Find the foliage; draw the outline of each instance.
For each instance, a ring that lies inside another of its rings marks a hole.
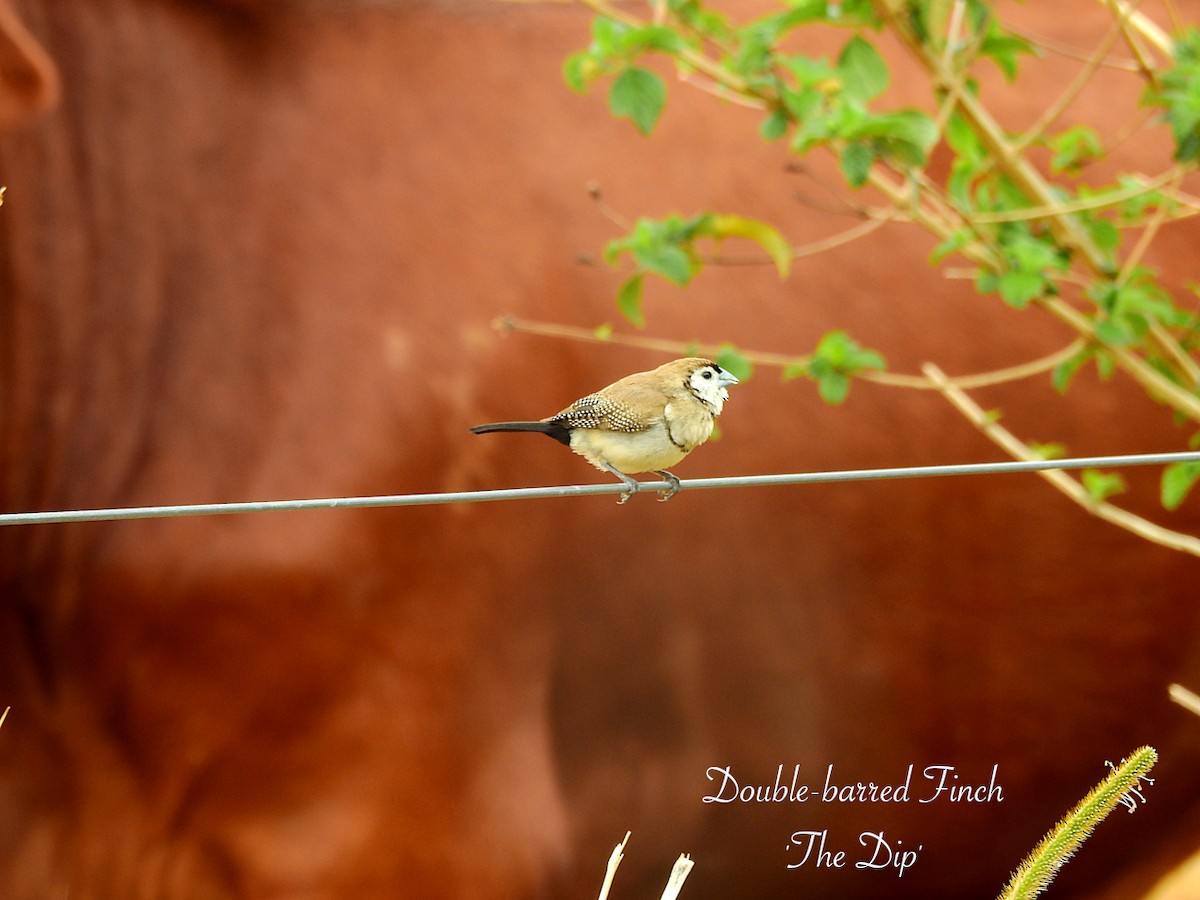
[[[1081,176],[1108,153],[1101,135],[1089,125],[1057,126],[1059,115],[1084,88],[1110,44],[1099,47],[1081,75],[1026,135],[1005,134],[983,102],[979,67],[994,65],[1010,83],[1039,48],[1004,27],[989,3],[977,0],[788,0],[783,7],[740,23],[705,0],[653,0],[644,18],[604,0],[578,0],[596,11],[589,45],[564,61],[564,80],[579,93],[605,81],[611,113],[630,120],[642,135],[652,134],[669,101],[661,69],[672,66],[689,82],[759,110],[758,133],[801,157],[817,151],[831,152],[849,189],[871,185],[891,203],[878,217],[911,220],[938,237],[932,265],[969,265],[977,291],[1017,310],[1039,309],[1077,332],[1077,347],[1043,367],[1063,394],[1079,372],[1090,366],[1105,380],[1120,370],[1185,421],[1200,422],[1200,323],[1195,298],[1175,298],[1142,259],[1158,228],[1200,210],[1177,186],[1200,159],[1200,31],[1188,26],[1170,44],[1145,19],[1114,11],[1114,32],[1133,48],[1149,41],[1161,49],[1157,60],[1145,52],[1137,59],[1145,103],[1175,141],[1174,164],[1158,176],[1122,175],[1111,185],[1087,184]],[[733,214],[706,211],[638,219],[627,234],[608,243],[604,256],[613,265],[633,264],[617,292],[618,308],[632,324],[644,326],[643,294],[647,275],[684,287],[720,258],[705,255],[701,245],[736,238],[755,242],[785,278],[793,251],[777,226]],[[880,353],[857,344],[834,324],[812,353],[786,366],[785,377],[809,376],[826,402],[843,403],[855,377],[890,382]],[[932,112],[888,102],[892,71],[878,43],[885,31],[930,73]],[[1200,464],[1182,463],[1165,471],[1161,498],[1168,509],[1179,506],[1200,477]],[[802,53],[799,33],[813,25],[841,29],[844,36],[833,59]],[[1123,487],[1111,476],[1084,477],[1084,488],[1101,504]],[[948,175],[939,180],[929,170],[930,155],[938,147],[950,160]],[[1049,154],[1048,174],[1034,166],[1029,153],[1038,148]],[[759,354],[733,350],[748,370]]]

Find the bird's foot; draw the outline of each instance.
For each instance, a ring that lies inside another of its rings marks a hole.
[[[618,504],[624,504],[635,494],[639,492],[640,488],[640,484],[636,479],[626,476],[621,473],[616,473],[626,486],[626,490],[621,493],[618,500]]]
[[[672,498],[681,488],[681,481],[671,473],[665,470],[654,470],[656,474],[662,476],[664,480],[668,482],[669,486],[667,490],[658,492],[660,493],[659,502],[665,502]]]

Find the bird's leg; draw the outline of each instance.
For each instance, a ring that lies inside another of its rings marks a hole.
[[[626,485],[627,490],[622,492],[617,504],[624,504],[634,494],[638,493],[640,487],[640,483],[632,477],[621,472],[609,463],[605,462],[604,467],[622,481]]]
[[[679,478],[668,471],[664,470],[652,470],[657,474],[661,476],[671,485],[667,491],[661,491],[659,498],[660,502],[664,502],[672,498],[681,488],[681,482]]]

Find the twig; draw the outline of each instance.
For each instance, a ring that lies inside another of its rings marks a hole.
[[[1179,705],[1196,715],[1200,717],[1200,696],[1183,686],[1178,684],[1170,684],[1168,691],[1170,699]]]
[[[792,259],[798,259],[819,254],[854,241],[868,235],[897,218],[880,216],[868,220],[850,228],[810,244],[793,247],[790,254]],[[705,262],[720,265],[776,265],[773,259],[763,254],[740,256],[718,255],[706,257]]]
[[[676,900],[686,879],[694,865],[693,860],[686,854],[681,854],[674,865],[666,886],[661,896],[661,900]]]
[[[1022,135],[1014,140],[1013,145],[1015,151],[1022,151],[1041,137],[1045,131],[1066,109],[1079,95],[1098,70],[1103,60],[1121,33],[1121,22],[1114,23],[1068,87],[1052,105],[1047,108],[1034,124]]]
[[[767,103],[763,99],[730,89],[722,82],[710,77],[698,77],[692,73],[682,71],[677,74],[678,79],[682,82],[720,99],[749,109],[762,110],[767,108]]]
[[[633,225],[626,217],[607,204],[603,196],[602,190],[599,184],[595,182],[588,182],[587,189],[590,197],[597,208],[603,216],[623,230],[628,231],[632,229]]]
[[[943,65],[948,67],[955,51],[956,46],[960,38],[962,25],[965,9],[965,0],[954,0],[949,21],[943,54]]]
[[[615,847],[611,854],[607,864],[605,877],[602,885],[598,900],[607,900],[616,872],[623,858],[623,852],[631,833],[627,831],[624,837]]]
[[[1100,0],[1105,4],[1116,8],[1127,21],[1143,37],[1148,40],[1166,57],[1171,58],[1173,47],[1169,35],[1144,14],[1137,9],[1141,4],[1141,0],[1137,0],[1131,4],[1122,0]]]
[[[687,47],[682,47],[675,54],[690,66],[732,91],[750,99],[762,99],[749,85],[745,80],[722,67],[704,54]],[[599,14],[635,28],[643,27],[646,23],[636,16],[630,14],[605,0],[575,0]]]
[[[1200,366],[1159,322],[1153,320],[1149,327],[1149,333],[1159,347],[1175,367],[1184,381],[1194,385],[1200,385]],[[1128,282],[1167,217],[1167,204],[1161,204],[1155,211],[1143,229],[1137,242],[1128,255],[1117,278],[1117,284],[1122,285]],[[1173,191],[1178,188],[1183,178],[1183,173],[1180,169],[1171,187]]]
[[[1132,3],[1128,3],[1123,0],[1102,0],[1100,1],[1113,10],[1121,24],[1121,34],[1138,64],[1139,70],[1148,83],[1157,87],[1158,80],[1157,71],[1137,38],[1134,29],[1145,36],[1149,36],[1158,31],[1157,27],[1137,11],[1137,7],[1141,5],[1142,0],[1136,0]],[[1169,41],[1166,41],[1166,54],[1170,57]],[[1137,17],[1137,24],[1131,28],[1134,17]]]
[[[1137,184],[1093,196],[1070,201],[1053,201],[1041,206],[993,212],[971,213],[971,219],[982,224],[990,224],[1054,218],[1079,212],[1101,209],[1157,191],[1181,176],[1182,168],[1175,166],[1149,180],[1139,179]]]
[[[1196,421],[1200,421],[1200,396],[1175,383],[1154,368],[1151,364],[1126,348],[1107,344],[1106,350],[1116,365],[1125,371],[1145,388],[1152,397],[1157,396],[1180,414]],[[1060,299],[1053,297],[1045,297],[1036,302],[1087,339],[1099,342],[1095,336],[1095,326],[1087,317]]]
[[[1059,470],[1048,470],[1037,473],[1082,508],[1101,519],[1124,529],[1142,538],[1169,548],[1200,557],[1200,539],[1167,529],[1111,504],[1092,497],[1081,483]],[[1028,461],[1039,458],[1029,447],[1000,425],[962,391],[954,385],[936,365],[926,363],[921,370],[937,384],[942,395],[986,436],[1015,459]]]
[[[494,321],[497,330],[592,343],[604,343],[677,355],[694,351],[711,356],[720,352],[720,346],[616,333],[599,334],[596,329],[522,319],[505,315]],[[1086,344],[1082,339],[1077,339],[1061,349],[1045,356],[1004,368],[950,378],[950,383],[964,390],[993,386],[1032,377],[1049,372],[1081,351]],[[940,386],[926,376],[900,373],[865,370],[855,376],[880,385],[920,390],[940,390]],[[803,364],[808,357],[757,351],[738,350],[740,354],[753,364],[777,368],[788,368]]]
[[[1076,60],[1085,61],[1090,59],[1092,55],[1087,52],[1036,34],[1018,25],[1005,22],[1003,29],[1047,51]],[[1139,68],[1135,60],[1129,59],[1105,59],[1100,62],[1100,66],[1130,72],[1138,72]]]

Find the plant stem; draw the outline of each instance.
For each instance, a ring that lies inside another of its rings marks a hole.
[[[1061,470],[1049,470],[1037,473],[1079,506],[1101,519],[1129,531],[1142,538],[1166,547],[1200,557],[1200,539],[1167,529],[1105,501],[1096,501],[1081,483]],[[922,367],[922,372],[935,384],[946,399],[987,437],[1016,459],[1029,460],[1040,458],[1026,444],[1000,425],[958,387],[935,365],[928,363]]]

